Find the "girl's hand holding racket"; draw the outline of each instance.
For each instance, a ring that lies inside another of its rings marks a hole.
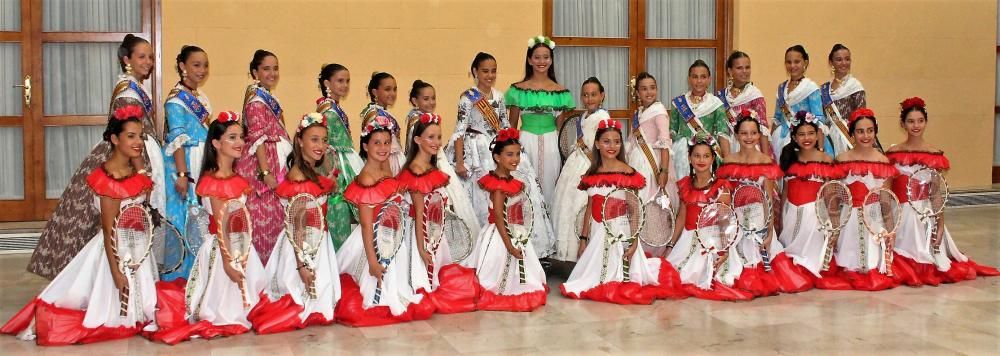
[[[638,244],[636,243],[632,243],[630,247],[625,251],[625,256],[622,257],[627,261],[630,261],[632,257],[636,251]]]
[[[124,273],[123,273],[117,268],[112,268],[112,276],[115,287],[119,290],[123,290],[128,287],[128,282],[127,278]]]
[[[232,282],[237,283],[241,282],[244,278],[243,273],[238,270],[234,267],[233,263],[223,263],[223,269],[226,274]]]
[[[376,262],[374,263],[369,262],[369,273],[374,277],[379,280],[381,280],[386,270],[386,267],[384,267],[380,264]]]
[[[422,249],[418,252],[420,253],[420,257],[423,262],[426,266],[432,265],[433,261],[433,258],[428,251]]]
[[[298,273],[305,286],[310,286],[314,282],[315,278],[315,274],[308,269],[303,266],[298,267]]]

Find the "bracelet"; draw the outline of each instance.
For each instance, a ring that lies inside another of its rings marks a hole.
[[[584,241],[585,242],[589,240],[589,237],[588,237],[584,235],[579,235],[578,238],[580,241]]]
[[[674,242],[670,242],[665,245],[665,247],[669,248],[673,248],[675,245],[675,243]]]
[[[180,178],[185,178],[190,176],[189,172],[179,172],[175,175]]]

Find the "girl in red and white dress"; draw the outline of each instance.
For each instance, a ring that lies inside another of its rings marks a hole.
[[[547,288],[545,273],[535,251],[534,244],[528,243],[522,250],[514,247],[505,222],[505,200],[527,189],[525,183],[510,175],[516,170],[521,160],[521,146],[518,129],[509,128],[500,130],[490,147],[496,168],[479,179],[479,186],[489,194],[491,204],[489,208],[488,223],[480,232],[474,253],[478,280],[482,288],[480,297],[477,303],[477,309],[484,310],[525,312],[535,310],[546,303]],[[518,258],[524,261],[525,282],[521,284],[518,272]]]
[[[360,154],[366,163],[354,181],[345,190],[344,197],[358,208],[360,223],[339,251],[339,265],[341,285],[343,293],[334,313],[337,321],[350,326],[376,326],[429,318],[435,310],[432,302],[417,290],[409,279],[415,272],[408,261],[423,265],[421,260],[410,255],[416,252],[412,241],[404,241],[387,268],[380,265],[375,250],[373,225],[378,214],[387,202],[403,203],[399,182],[393,175],[390,158],[394,143],[393,133],[398,131],[394,120],[384,116],[377,116],[367,121],[361,132],[360,145]],[[381,289],[381,296],[377,304],[374,300],[375,290],[379,285]],[[418,269],[426,275],[426,267]],[[413,222],[403,220],[404,225]]]
[[[690,175],[678,180],[678,193],[681,202],[671,241],[667,244],[666,259],[679,272],[684,292],[701,299],[738,301],[754,299],[754,294],[734,287],[738,277],[742,274],[743,264],[736,255],[737,246],[732,246],[728,250],[719,252],[707,251],[701,247],[695,232],[699,215],[704,207],[715,202],[730,204],[732,187],[729,181],[715,178],[715,153],[713,149],[714,141],[711,136],[697,134],[688,142],[688,155]]]
[[[897,287],[902,281],[912,285],[920,285],[909,267],[901,262],[896,262],[890,267],[886,265],[885,252],[882,248],[878,236],[873,236],[863,224],[861,214],[866,195],[873,190],[881,188],[891,188],[892,181],[898,174],[897,169],[874,147],[878,130],[874,112],[867,108],[861,108],[852,113],[849,122],[849,130],[855,142],[855,147],[837,156],[837,164],[845,173],[844,182],[851,192],[854,208],[848,221],[841,231],[835,254],[837,265],[843,269],[838,272],[849,281],[853,289],[859,290],[876,291]],[[894,277],[888,277],[888,268],[892,268]],[[883,238],[892,239],[891,234]]]
[[[791,261],[783,251],[781,243],[774,239],[775,234],[774,219],[768,223],[768,230],[761,243],[757,241],[758,237],[745,234],[738,243],[737,255],[730,258],[739,258],[743,263],[743,272],[737,280],[736,287],[752,292],[756,296],[774,295],[778,292],[793,293],[805,291],[811,288],[810,279],[792,265]],[[762,128],[756,112],[748,109],[742,109],[734,126],[734,143],[741,148],[725,158],[725,162],[718,170],[717,177],[734,182],[734,189],[743,185],[756,185],[764,191],[769,202],[775,202],[777,196],[776,181],[783,177],[783,173],[771,156],[758,150],[762,135]],[[771,272],[765,271],[761,248],[767,248]],[[778,211],[772,207],[772,212]],[[742,203],[737,201],[737,206]]]
[[[923,168],[935,169],[943,173],[951,167],[943,152],[933,147],[923,139],[928,120],[925,103],[920,97],[913,97],[901,102],[900,124],[908,136],[904,142],[889,149],[886,155],[901,173],[893,182],[893,190],[900,200],[902,211],[902,216],[894,248],[900,261],[909,263],[923,283],[935,285],[973,279],[978,275],[985,276],[1000,276],[1000,271],[994,268],[980,265],[964,255],[958,248],[944,224],[944,217],[939,218],[938,229],[941,249],[937,254],[932,247],[934,239],[929,232],[929,228],[920,218],[912,203],[908,204],[907,183],[910,175]]]
[[[115,238],[115,224],[121,207],[129,204],[144,203],[154,184],[148,176],[138,173],[129,161],[141,158],[144,150],[142,117],[144,112],[140,106],[132,105],[117,109],[109,121],[103,137],[111,146],[110,158],[91,172],[86,180],[93,194],[93,204],[100,210],[102,228],[36,298],[31,301],[0,328],[0,333],[15,334],[22,340],[35,340],[38,345],[64,345],[96,342],[129,337],[144,331],[155,331],[157,327],[154,317],[157,301],[156,279],[157,269],[153,259],[147,257],[130,279],[118,269],[119,261],[111,245]],[[120,316],[120,290],[128,286],[129,302],[126,316]]]
[[[475,272],[472,268],[464,267],[452,261],[449,246],[450,236],[442,236],[438,246],[432,254],[427,243],[424,215],[426,208],[424,200],[427,195],[435,192],[442,195],[445,209],[454,204],[456,199],[465,199],[468,205],[464,190],[449,190],[450,175],[438,167],[447,160],[438,161],[441,144],[440,116],[436,114],[420,113],[408,132],[409,139],[407,159],[397,179],[405,197],[409,198],[410,214],[414,221],[407,230],[408,239],[413,239],[416,253],[412,257],[411,278],[414,288],[425,291],[440,313],[466,312],[475,310],[475,300],[478,289]],[[428,265],[433,267],[432,275],[428,275]],[[453,191],[461,194],[458,196],[451,195]]]
[[[296,252],[287,236],[287,230],[282,230],[270,260],[264,269],[269,284],[260,306],[254,310],[250,318],[258,335],[289,331],[313,325],[328,325],[334,321],[334,310],[341,294],[337,259],[331,237],[323,238],[314,259],[314,269],[308,268]],[[322,166],[327,150],[328,128],[325,115],[318,113],[309,113],[302,118],[294,136],[292,153],[286,161],[288,174],[275,190],[286,209],[290,199],[299,194],[309,194],[316,197],[324,220],[328,206],[328,197],[337,187],[333,178],[319,175],[315,169]],[[316,298],[310,297],[309,292],[310,285],[316,291]],[[322,232],[325,237],[329,234],[327,229]],[[335,223],[349,223],[339,221]]]
[[[680,288],[680,279],[675,269],[662,258],[656,257],[647,258],[639,242],[634,240],[626,249],[625,243],[608,234],[603,226],[603,207],[610,193],[617,188],[633,190],[637,193],[647,185],[644,176],[626,163],[620,122],[608,118],[598,123],[591,155],[594,159],[585,175],[581,178],[579,189],[585,191],[589,197],[585,210],[589,218],[585,218],[579,238],[580,256],[567,281],[560,286],[562,294],[572,299],[584,299],[621,304],[651,304],[655,298],[684,297],[685,293]],[[624,259],[629,261],[629,281],[624,281]],[[588,243],[592,238],[594,243]]]
[[[806,111],[798,111],[790,121],[791,141],[780,151],[780,165],[785,174],[784,187],[781,198],[782,228],[777,240],[785,247],[784,251],[793,263],[792,267],[799,270],[799,274],[808,278],[807,284],[803,288],[811,288],[843,290],[852,289],[847,280],[837,274],[836,259],[831,258],[831,270],[822,271],[825,249],[828,243],[827,237],[820,228],[816,212],[816,203],[818,192],[826,181],[844,179],[843,171],[833,163],[833,158],[818,149],[823,132],[828,129],[818,118]]]
[[[233,267],[231,258],[221,253],[218,237],[218,219],[221,215],[221,210],[227,201],[236,199],[245,202],[248,194],[253,193],[250,184],[242,177],[235,173],[234,162],[239,159],[246,148],[243,128],[235,112],[227,111],[220,113],[217,119],[209,125],[201,174],[195,191],[202,199],[202,205],[209,214],[208,225],[203,227],[208,233],[202,236],[203,242],[196,257],[185,288],[183,279],[160,283],[161,291],[157,314],[160,330],[150,337],[155,341],[174,344],[193,338],[211,338],[246,333],[252,327],[247,315],[252,309],[244,309],[241,291],[238,282],[243,281],[250,297],[249,304],[255,306],[267,283],[264,268],[255,250],[251,248],[245,269],[242,273]]]

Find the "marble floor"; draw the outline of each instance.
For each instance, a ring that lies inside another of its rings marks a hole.
[[[521,354],[576,355],[640,353],[645,354],[808,354],[821,355],[1000,354],[1000,277],[934,287],[911,288],[903,287],[881,292],[817,291],[764,298],[745,303],[715,302],[701,300],[659,301],[649,306],[623,306],[565,299],[557,294],[558,286],[566,276],[550,276],[549,283],[553,288],[547,305],[534,313],[479,312],[455,315],[436,315],[429,320],[389,326],[357,329],[342,326],[314,327],[283,334],[259,336],[248,334],[216,340],[197,340],[174,346],[155,344],[140,337],[91,345],[43,348],[0,335],[0,355],[265,355],[270,356],[299,355],[440,354],[444,355],[469,354],[517,355]],[[947,221],[963,252],[983,264],[1000,265],[1000,206],[953,209]],[[47,281],[23,271],[28,255],[0,255],[0,320],[5,321],[44,286]]]

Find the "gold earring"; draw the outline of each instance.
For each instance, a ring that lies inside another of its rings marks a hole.
[[[325,88],[325,93],[327,98],[330,98],[332,93],[330,88],[328,86],[326,87]]]
[[[726,86],[731,88],[732,87],[734,82],[732,77],[730,76],[728,76]]]
[[[129,75],[133,74],[132,73],[132,66],[128,63],[126,63],[125,66],[125,73]]]
[[[181,73],[181,78],[184,79],[188,76],[188,72],[186,70],[182,70]]]

